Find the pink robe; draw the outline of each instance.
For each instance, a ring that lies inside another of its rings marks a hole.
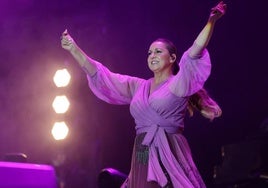
[[[192,159],[190,149],[186,140],[180,131],[184,126],[184,119],[187,107],[188,97],[201,89],[210,74],[211,66],[209,54],[205,49],[202,56],[194,59],[189,57],[187,50],[183,55],[180,61],[180,70],[178,74],[171,77],[150,94],[150,87],[152,79],[147,80],[135,77],[113,73],[101,64],[97,64],[97,72],[92,76],[88,76],[89,86],[95,95],[106,102],[113,104],[130,104],[130,111],[136,123],[135,127],[137,135],[135,144],[148,147],[148,161],[143,164],[137,161],[138,151],[134,145],[131,168],[128,179],[125,184],[127,188],[160,187],[164,187],[171,181],[174,188],[181,188],[204,188],[205,186]],[[142,139],[139,144],[138,139]]]

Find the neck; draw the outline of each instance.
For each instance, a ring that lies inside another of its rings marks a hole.
[[[159,84],[165,81],[171,77],[172,75],[172,73],[164,73],[160,72],[162,73],[155,73],[154,76],[154,82],[155,84]]]
[[[151,93],[162,84],[169,79],[172,75],[173,74],[167,75],[159,74],[155,74],[155,75],[152,81],[150,88],[150,93]]]

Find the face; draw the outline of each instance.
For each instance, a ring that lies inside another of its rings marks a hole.
[[[173,56],[171,55],[166,47],[166,44],[162,42],[158,41],[155,42],[153,42],[150,47],[148,52],[148,56],[147,60],[150,70],[156,73],[157,72],[171,71],[172,67],[172,65],[174,62],[174,53]]]

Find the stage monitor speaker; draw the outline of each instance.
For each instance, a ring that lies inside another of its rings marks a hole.
[[[39,164],[24,163],[12,162],[0,162],[0,188],[57,188],[57,182],[56,175],[55,171],[53,167],[49,165]]]
[[[115,169],[111,168],[105,168],[104,170],[103,168],[98,177],[98,188],[120,188],[123,183],[127,177],[127,175]]]

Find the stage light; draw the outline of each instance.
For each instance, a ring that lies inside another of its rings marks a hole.
[[[52,105],[56,113],[60,114],[65,113],[68,109],[70,105],[70,103],[68,99],[65,95],[60,95],[62,96],[56,96],[54,100]]]
[[[64,68],[64,69],[57,70],[53,78],[54,82],[57,87],[65,87],[69,84],[71,77],[67,69]]]
[[[56,114],[59,114],[60,118],[57,118],[57,119],[52,128],[51,130],[51,134],[52,134],[55,140],[60,140],[64,139],[68,135],[69,129],[65,122],[64,123],[65,115],[63,116],[68,110],[70,105],[70,103],[68,99],[65,94],[67,94],[64,92],[67,92],[66,88],[62,88],[67,86],[69,86],[68,85],[70,81],[71,77],[67,69],[63,68],[64,69],[58,69],[55,73],[53,77],[53,80],[57,88],[59,95],[56,95],[52,103],[52,106]],[[57,121],[57,120],[61,120],[59,121]]]
[[[65,122],[63,121],[61,122],[55,122],[55,123],[51,131],[52,134],[55,140],[62,140],[66,138],[68,134],[69,130],[69,129]]]

